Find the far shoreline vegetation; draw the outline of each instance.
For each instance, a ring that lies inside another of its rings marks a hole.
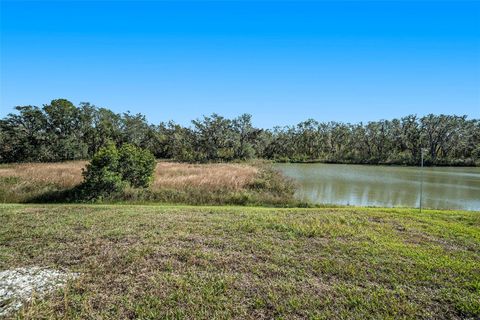
[[[311,118],[296,125],[266,129],[253,127],[251,115],[245,114],[233,119],[228,119],[216,114],[192,121],[192,125],[187,127],[171,122],[155,125],[149,123],[144,115],[127,113],[117,114],[106,108],[99,108],[89,103],[81,103],[78,107],[66,99],[56,99],[42,107],[32,106],[20,106],[15,108],[17,112],[0,119],[0,163],[31,162],[53,162],[90,159],[101,147],[113,142],[117,147],[128,144],[148,150],[158,159],[167,159],[171,161],[195,163],[224,162],[238,162],[259,159],[276,162],[402,165],[419,165],[421,148],[425,149],[425,166],[480,166],[480,120],[451,115],[429,115],[421,117],[408,115],[400,119],[374,121],[355,124],[336,122],[321,123]]]

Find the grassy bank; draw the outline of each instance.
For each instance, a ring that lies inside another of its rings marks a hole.
[[[147,189],[135,189],[131,188],[111,199],[104,199],[103,202],[131,202],[144,203],[148,202],[167,203],[177,203],[197,205],[220,205],[224,204],[243,205],[256,205],[291,206],[297,204],[293,198],[294,187],[278,173],[274,171],[266,164],[231,163],[227,164],[196,164],[165,162],[158,162],[156,168],[152,185]],[[82,169],[87,164],[83,160],[57,163],[32,163],[0,165],[0,202],[7,203],[37,203],[66,202],[79,201],[74,197],[75,189],[82,181]]]
[[[349,318],[418,318],[455,319],[480,317],[480,212],[426,211],[422,214],[408,209],[287,209],[235,207],[73,205],[7,205],[0,205],[0,270],[24,266],[45,266],[78,272],[82,275],[64,289],[43,299],[36,299],[12,317],[36,319],[41,318],[138,318],[147,319],[170,318],[210,319],[239,318],[245,319],[282,318],[340,319]]]

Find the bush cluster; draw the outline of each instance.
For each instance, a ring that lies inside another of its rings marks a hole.
[[[136,188],[143,188],[148,187],[152,180],[156,162],[155,158],[152,153],[147,150],[139,148],[129,144],[125,144],[118,150],[114,144],[110,144],[100,149],[93,157],[91,161],[83,172],[84,180],[82,187],[82,192],[84,197],[90,199],[98,199],[114,195],[120,193],[128,186]]]

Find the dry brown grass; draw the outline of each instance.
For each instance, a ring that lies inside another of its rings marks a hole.
[[[209,190],[227,189],[228,190],[239,190],[245,187],[254,180],[258,173],[258,169],[254,166],[243,164],[189,164],[181,163],[161,162],[157,164],[153,185],[153,190],[166,188],[179,189],[183,189],[191,187],[196,188],[200,187]]]
[[[110,198],[104,198],[100,201],[142,203],[146,202],[163,203],[179,203],[197,205],[223,205],[227,204],[244,205],[272,205],[277,206],[294,205],[294,192],[293,185],[279,174],[263,165],[230,163],[202,164],[195,164],[164,162],[158,162],[154,175],[154,180],[150,188],[144,189],[126,188],[123,193],[114,195]],[[59,163],[31,163],[0,165],[0,203],[47,202],[70,202],[83,201],[81,191],[75,187],[80,185],[82,181],[82,170],[88,162],[85,161],[72,161]]]
[[[228,190],[240,190],[253,181],[258,173],[258,169],[254,166],[243,164],[192,164],[165,162],[158,162],[156,169],[152,189],[155,190],[166,188],[177,189],[183,189],[191,187],[195,188],[199,187],[211,190],[225,189]],[[0,177],[18,177],[24,182],[29,183],[54,184],[66,188],[70,188],[81,183],[82,179],[82,168],[86,166],[86,161],[69,161],[71,162],[51,163],[31,163],[7,165],[0,167]]]
[[[0,167],[0,177],[18,177],[23,181],[29,183],[54,184],[66,188],[70,188],[81,183],[82,179],[82,168],[86,166],[86,161],[68,161],[70,162],[48,163],[27,163],[6,165]]]

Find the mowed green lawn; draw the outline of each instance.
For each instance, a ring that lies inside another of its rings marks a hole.
[[[314,319],[419,318],[480,318],[480,212],[426,211],[421,214],[411,209],[290,209],[227,207],[88,205],[0,205],[0,270],[26,266],[43,266],[70,270],[82,274],[64,289],[43,299],[37,299],[12,316],[23,318],[74,318],[213,319],[310,318]]]

